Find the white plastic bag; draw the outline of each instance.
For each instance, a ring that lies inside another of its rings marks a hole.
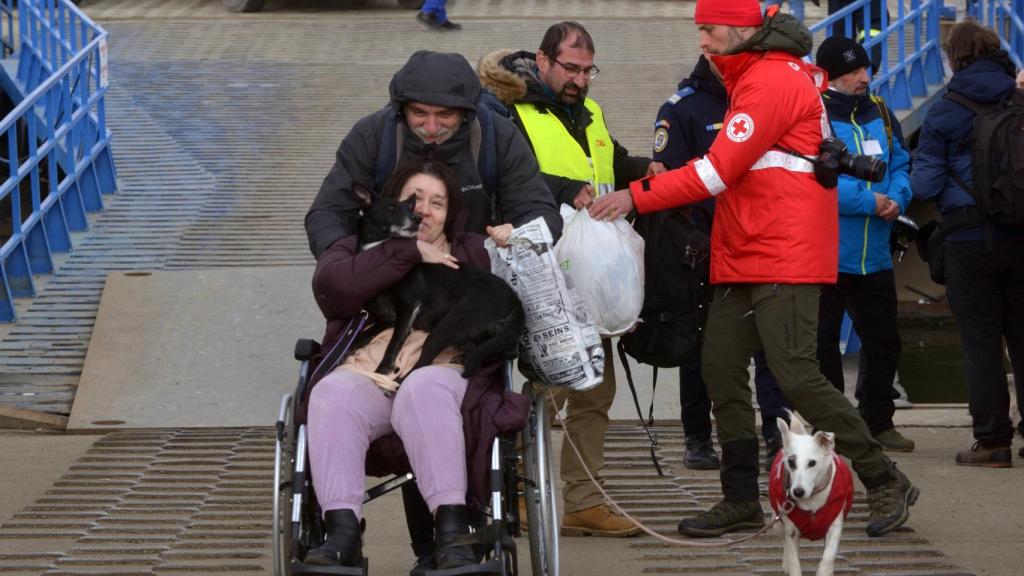
[[[588,315],[594,322],[602,336],[622,335],[632,329],[637,322],[642,308],[644,296],[644,241],[623,217],[608,222],[592,219],[586,209],[575,210],[562,204],[561,211],[565,223],[563,235],[555,247],[555,256],[564,271],[580,290],[588,310]]]
[[[521,301],[526,315],[526,329],[521,341],[523,355],[546,385],[581,391],[593,388],[602,383],[605,360],[600,337],[594,324],[588,319],[586,306],[580,294],[569,277],[563,274],[554,256],[551,234],[543,218],[538,218],[512,231],[508,247],[498,248],[490,238],[484,242],[490,256],[492,272],[503,279],[515,290]]]

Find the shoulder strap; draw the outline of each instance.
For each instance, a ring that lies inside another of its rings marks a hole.
[[[389,104],[387,114],[379,145],[375,167],[375,187],[377,191],[382,189],[384,183],[394,170],[402,151],[404,136],[393,109]]]
[[[500,216],[497,203],[498,189],[496,140],[494,122],[494,113],[485,102],[479,102],[477,109],[476,120],[478,140],[474,143],[471,137],[471,144],[478,168],[478,173],[490,198],[492,223],[498,224],[503,223],[499,220]]]
[[[980,103],[965,97],[958,93],[952,91],[948,91],[943,97],[956,103],[973,112],[977,115],[985,111],[986,107]]]
[[[887,136],[889,148],[888,148],[890,156],[893,144],[893,131],[890,114],[886,104],[882,98],[877,96],[872,96],[871,99],[875,104],[883,121],[885,130]]]
[[[652,461],[659,476],[665,476],[657,457],[656,450],[658,446],[658,442],[650,430],[648,424],[643,417],[627,356],[624,345],[620,339],[617,343],[618,354],[622,365],[627,377],[627,380],[638,416],[640,424],[648,437],[651,457]],[[652,386],[652,400],[650,412],[650,425],[653,426],[653,384]],[[655,367],[654,375],[655,383],[657,376],[657,370]],[[606,360],[606,366],[612,366]]]

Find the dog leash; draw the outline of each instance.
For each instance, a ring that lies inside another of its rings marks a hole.
[[[597,488],[605,499],[606,503],[618,513],[630,521],[648,535],[656,539],[671,545],[689,547],[712,548],[733,546],[750,541],[764,534],[776,524],[795,507],[796,503],[790,498],[785,501],[781,510],[775,514],[772,520],[756,532],[748,536],[732,540],[723,540],[715,542],[707,542],[691,540],[682,540],[668,537],[651,529],[621,508],[604,489],[584,462],[581,452],[573,440],[570,433],[560,412],[556,410],[554,415],[562,427],[564,436],[572,448],[579,462],[590,480]],[[554,405],[555,400],[550,388],[546,388],[545,392],[550,402]]]

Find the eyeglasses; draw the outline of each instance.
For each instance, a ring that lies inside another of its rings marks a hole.
[[[594,80],[600,72],[599,68],[595,65],[583,68],[574,64],[567,64],[560,61],[551,55],[547,55],[550,59],[561,66],[571,77],[575,77],[581,73],[582,73],[591,80]]]

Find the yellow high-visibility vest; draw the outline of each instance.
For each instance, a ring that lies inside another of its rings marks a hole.
[[[555,114],[542,112],[533,103],[516,103],[517,112],[530,140],[541,171],[549,174],[591,183],[597,196],[613,191],[615,186],[614,165],[614,147],[605,123],[602,110],[596,102],[588,98],[583,102],[593,118],[586,131],[591,157],[587,157],[583,149]]]

